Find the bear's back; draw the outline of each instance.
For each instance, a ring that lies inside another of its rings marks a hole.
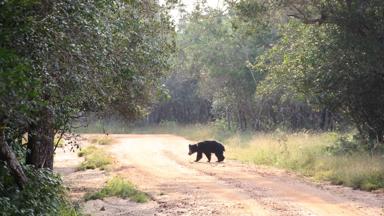
[[[205,151],[216,152],[218,150],[224,149],[224,148],[222,144],[216,141],[212,140],[206,140],[208,141],[203,141],[198,143],[198,149],[203,150],[201,151]]]

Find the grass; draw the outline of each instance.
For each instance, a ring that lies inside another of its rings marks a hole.
[[[102,136],[98,136],[92,137],[90,138],[89,141],[91,144],[106,145],[108,145],[112,143],[113,143],[114,139],[111,137],[107,135],[100,135]]]
[[[95,146],[93,145],[89,145],[91,146],[88,146],[84,148],[83,148],[78,152],[78,156],[80,157],[87,156],[94,153],[94,152],[98,150],[99,149]]]
[[[81,216],[83,215],[79,209],[75,208],[72,204],[68,203],[62,203],[59,207],[57,215],[62,216]]]
[[[79,165],[78,170],[94,169],[98,168],[102,170],[106,169],[109,165],[111,165],[113,161],[111,156],[104,152],[103,150],[92,145],[84,148],[79,151],[78,155],[79,157],[83,157],[86,159]]]
[[[336,141],[336,135],[332,133],[310,134],[300,133],[287,135],[285,141],[280,141],[268,134],[263,134],[257,135],[244,146],[234,145],[229,141],[230,148],[228,156],[233,159],[239,160],[244,162],[272,166],[291,170],[318,180],[322,180],[329,181],[334,184],[339,184],[370,191],[375,189],[384,188],[384,161],[383,157],[377,156],[371,156],[367,153],[362,152],[349,155],[333,155],[326,151],[327,146],[333,145]]]
[[[65,143],[64,139],[60,139],[60,140],[59,142],[59,137],[55,136],[54,141],[55,146],[57,144],[58,149],[59,148],[63,148],[65,144]]]
[[[339,155],[335,155],[328,151],[329,147],[336,145],[338,138],[342,135],[333,132],[313,133],[302,132],[300,133],[287,133],[280,131],[268,133],[242,132],[232,132],[213,125],[192,125],[184,126],[171,123],[167,123],[158,126],[136,129],[135,133],[143,132],[146,133],[170,133],[179,135],[194,140],[216,139],[226,145],[226,154],[228,158],[247,163],[277,167],[293,171],[306,176],[311,177],[315,180],[328,181],[334,184],[338,184],[369,191],[384,188],[384,157],[379,155],[373,156],[366,152],[359,152],[351,154]]]
[[[149,200],[149,196],[145,193],[140,191],[130,182],[118,176],[116,176],[112,178],[112,179],[108,181],[104,187],[100,190],[96,192],[90,193],[85,194],[84,198],[87,202],[89,200],[102,199],[108,197],[114,196],[126,199],[127,198],[135,202],[141,203],[145,203]]]
[[[286,169],[313,178],[314,180],[329,181],[334,184],[338,184],[369,191],[381,188],[384,188],[384,156],[378,155],[372,156],[368,153],[362,151],[351,154],[334,154],[326,149],[332,149],[329,147],[337,147],[337,141],[342,134],[328,132],[318,133],[310,133],[306,132],[296,133],[288,133],[281,131],[277,131],[269,133],[243,132],[236,132],[227,130],[220,125],[203,125],[199,124],[193,125],[180,125],[173,122],[167,122],[154,126],[139,127],[133,128],[123,127],[126,133],[169,133],[182,136],[191,140],[199,140],[216,139],[226,145],[226,153],[227,158],[237,160],[246,163],[271,166]],[[108,125],[108,129],[112,132],[115,127],[118,128],[118,132],[122,131],[121,124],[114,126],[112,123]]]

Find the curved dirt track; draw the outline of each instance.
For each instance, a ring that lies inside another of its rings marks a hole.
[[[315,184],[287,172],[271,168],[242,164],[235,161],[227,160],[223,163],[207,163],[205,157],[198,163],[193,162],[197,155],[187,156],[188,146],[191,142],[181,137],[170,135],[111,135],[114,139],[114,143],[107,146],[101,146],[115,158],[116,164],[114,169],[108,172],[96,170],[90,170],[78,172],[73,169],[82,161],[74,153],[70,154],[57,151],[55,169],[64,175],[64,181],[71,191],[72,200],[80,200],[85,191],[93,191],[100,187],[111,175],[120,175],[128,179],[152,197],[152,201],[145,204],[138,204],[117,198],[107,198],[103,200],[88,201],[83,205],[86,213],[92,215],[156,215],[160,216],[197,215],[232,215],[236,216],[257,215],[279,215],[283,216],[318,215],[341,215],[384,216],[384,194],[359,191],[344,187],[324,184]],[[212,162],[216,160],[213,154]],[[94,135],[85,135],[86,138]]]
[[[117,142],[107,148],[113,154],[121,166],[117,172],[135,183],[142,189],[150,193],[159,206],[154,211],[154,215],[350,215],[384,215],[384,195],[371,193],[336,186],[316,185],[308,182],[282,171],[247,165],[227,160],[223,163],[207,163],[205,157],[198,163],[192,162],[197,155],[189,156],[187,154],[189,141],[181,137],[170,135],[113,135]],[[213,160],[217,159],[213,155]]]

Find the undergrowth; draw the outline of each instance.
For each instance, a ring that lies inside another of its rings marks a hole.
[[[1,162],[0,169],[0,215],[50,215],[73,216],[77,216],[81,214],[69,201],[67,197],[67,192],[63,185],[60,177],[48,170],[42,169],[37,170],[29,166],[25,166],[24,170],[28,177],[28,182],[22,191],[18,188],[5,165]]]

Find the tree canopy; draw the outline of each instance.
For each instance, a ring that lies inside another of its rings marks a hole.
[[[371,147],[378,142],[383,143],[384,117],[382,113],[384,90],[382,57],[383,43],[383,3],[379,1],[359,1],[355,0],[329,1],[283,0],[279,1],[259,0],[242,0],[240,1],[228,1],[224,10],[218,10],[207,7],[204,3],[198,4],[194,11],[184,14],[178,27],[177,47],[179,51],[175,61],[174,76],[187,80],[193,80],[193,94],[205,99],[210,103],[211,120],[219,119],[236,128],[243,129],[269,130],[279,128],[298,130],[302,129],[327,130],[357,128],[361,139],[367,141]],[[174,89],[170,88],[171,92],[181,92]],[[187,96],[190,91],[182,94]]]
[[[23,163],[32,165],[36,168],[53,168],[54,138],[56,134],[70,132],[76,119],[91,112],[102,112],[109,109],[128,118],[135,118],[144,114],[149,105],[162,91],[159,82],[169,67],[168,59],[174,48],[174,27],[166,7],[159,5],[158,1],[90,0],[73,1],[69,0],[26,0],[20,1],[0,1],[0,98],[1,102],[0,115],[0,161],[7,163],[7,168],[0,167],[0,173],[7,175],[11,174],[15,178],[20,189],[30,185],[27,177],[30,173]],[[27,145],[22,145],[24,134],[28,134]],[[27,175],[22,170],[27,170]]]

